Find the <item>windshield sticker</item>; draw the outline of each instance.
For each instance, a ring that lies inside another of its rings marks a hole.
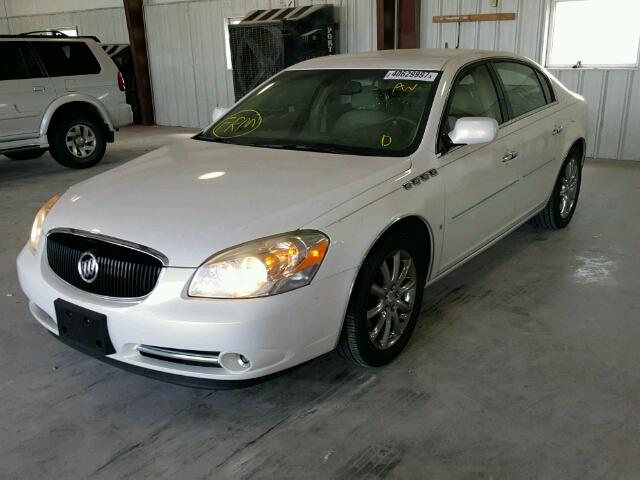
[[[433,72],[418,70],[393,70],[387,72],[384,78],[386,80],[410,80],[415,81],[434,82],[438,75],[438,72]]]
[[[390,135],[383,134],[381,137],[381,142],[380,142],[382,147],[389,147],[392,143],[392,137],[388,136]]]
[[[261,126],[262,122],[262,115],[257,110],[241,110],[225,118],[214,126],[211,131],[213,135],[219,138],[228,139],[234,138],[249,134]]]
[[[417,83],[416,83],[412,85],[406,85],[402,82],[399,82],[394,85],[392,92],[392,96],[393,95],[397,92],[406,93],[414,93],[417,88],[419,84]]]

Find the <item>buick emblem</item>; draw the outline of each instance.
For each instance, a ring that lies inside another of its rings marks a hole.
[[[94,254],[90,252],[86,252],[81,255],[77,265],[80,276],[83,281],[90,284],[90,283],[94,282],[97,277],[99,268],[98,260]]]

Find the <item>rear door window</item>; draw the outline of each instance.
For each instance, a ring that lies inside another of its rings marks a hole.
[[[23,54],[23,49],[21,46],[20,42],[0,42],[0,71],[0,81],[5,80],[9,80],[26,79],[30,78],[29,72]]]
[[[79,42],[49,41],[40,41],[38,42],[32,42],[32,46],[39,57],[50,77],[73,76],[96,74],[100,73],[100,66],[90,49],[85,43]]]
[[[536,71],[531,67],[520,63],[498,62],[493,65],[503,85],[507,100],[510,104],[512,112],[512,117],[516,118],[546,105],[548,96],[545,94]]]

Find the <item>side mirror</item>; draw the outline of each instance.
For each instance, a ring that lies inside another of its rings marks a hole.
[[[215,107],[212,113],[212,123],[214,123],[221,118],[229,111],[229,107]]]
[[[492,142],[497,137],[499,125],[495,119],[487,117],[464,117],[457,120],[453,130],[448,135],[452,143],[455,145],[480,144]]]

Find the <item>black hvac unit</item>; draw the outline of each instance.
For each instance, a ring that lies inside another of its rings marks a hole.
[[[251,11],[240,23],[228,26],[231,51],[235,97],[239,99],[268,78],[287,67],[307,59],[336,53],[337,45],[337,24],[334,19],[334,7],[330,5],[314,5],[299,7]]]

